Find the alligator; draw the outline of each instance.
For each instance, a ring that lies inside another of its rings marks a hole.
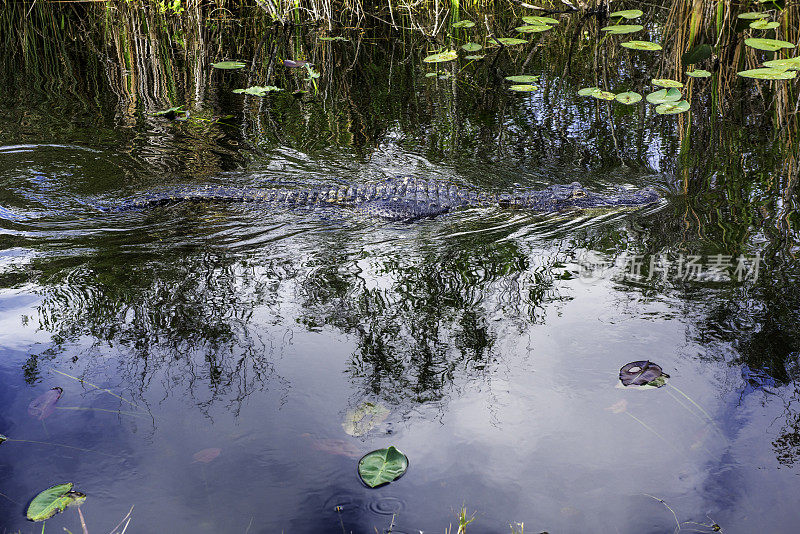
[[[508,194],[491,194],[439,181],[416,178],[393,178],[382,182],[344,186],[335,186],[306,189],[243,188],[214,185],[180,187],[153,192],[127,200],[118,205],[102,210],[114,212],[137,210],[190,201],[215,202],[249,202],[275,204],[290,208],[306,206],[324,206],[333,205],[351,208],[358,213],[394,221],[410,221],[437,216],[462,207],[496,206],[542,213],[554,213],[578,209],[640,207],[658,202],[661,196],[651,187],[633,191],[622,190],[612,194],[604,194],[587,191],[578,182],[562,185],[553,185],[541,190],[519,191]]]

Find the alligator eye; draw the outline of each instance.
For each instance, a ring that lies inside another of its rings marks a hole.
[[[578,198],[586,196],[586,193],[582,190],[575,190],[572,195],[573,198]]]

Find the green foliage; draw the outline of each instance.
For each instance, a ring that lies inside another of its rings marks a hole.
[[[637,50],[650,51],[656,51],[662,49],[661,45],[653,42],[645,41],[634,40],[630,41],[621,43],[621,46],[628,48]]]
[[[652,79],[651,82],[654,85],[667,88],[683,88],[683,83],[679,81],[668,79]]]
[[[378,487],[389,483],[395,480],[404,474],[408,467],[408,459],[404,454],[393,446],[373,451],[361,458],[358,465],[358,472],[363,482],[368,486],[372,488]]]
[[[246,64],[238,61],[221,61],[223,62],[212,63],[211,66],[217,69],[226,70],[231,70],[240,69],[246,67]]]
[[[619,35],[638,32],[642,30],[644,26],[638,25],[612,25],[601,28],[601,31],[605,31],[612,35]]]
[[[363,436],[383,422],[389,415],[389,410],[380,403],[364,402],[355,409],[347,412],[345,420],[342,424],[343,430],[349,435],[356,437]]]
[[[535,75],[516,75],[514,76],[505,76],[505,80],[517,83],[531,83],[539,81],[539,76]]]
[[[680,91],[674,88],[664,89],[651,93],[646,96],[646,100],[652,104],[661,104],[680,100],[682,95]]]
[[[797,71],[792,71],[776,68],[757,68],[738,72],[739,76],[750,78],[768,80],[783,80],[794,79],[797,75]]]
[[[682,100],[677,102],[666,102],[661,104],[656,107],[656,113],[663,115],[668,115],[682,113],[688,111],[690,108],[690,104],[686,100]]]
[[[763,38],[750,38],[745,40],[745,44],[753,48],[761,50],[774,52],[784,48],[790,49],[795,47],[795,45],[789,42],[780,40]]]
[[[456,50],[445,50],[445,51],[438,53],[430,55],[424,58],[423,61],[427,63],[436,63],[447,62],[455,60],[458,56]]]
[[[610,14],[609,17],[614,18],[624,18],[629,20],[637,18],[643,16],[643,11],[636,9],[632,9],[630,10],[617,11]]]
[[[72,491],[73,483],[65,483],[53,486],[39,493],[31,502],[27,510],[26,515],[29,520],[36,522],[44,521],[50,518],[70,506],[80,506],[85,501],[86,496],[79,492]]]
[[[615,99],[619,102],[623,104],[630,105],[640,102],[642,100],[642,96],[638,93],[631,91],[627,91],[629,92],[620,93],[615,96]]]

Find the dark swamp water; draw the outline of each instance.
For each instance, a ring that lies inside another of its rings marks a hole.
[[[260,15],[184,14],[185,24],[127,4],[105,12],[35,7],[27,18],[3,17],[0,80],[0,433],[11,439],[0,446],[0,524],[5,532],[40,532],[24,515],[28,503],[40,490],[67,481],[89,496],[82,508],[90,532],[109,532],[134,505],[128,532],[384,532],[394,520],[394,532],[444,532],[462,506],[478,513],[468,532],[509,532],[509,523],[523,523],[528,532],[672,532],[677,525],[703,532],[793,532],[798,522],[800,441],[798,244],[795,80],[762,83],[717,73],[684,89],[693,104],[690,113],[662,117],[646,102],[630,107],[577,96],[583,86],[650,93],[650,78],[681,78],[665,26],[666,6],[653,6],[641,21],[649,38],[666,44],[660,53],[625,50],[612,38],[595,47],[603,21],[566,14],[558,27],[520,46],[489,50],[482,61],[432,65],[421,60],[437,46],[419,33],[382,27],[327,33],[314,26],[280,29]],[[495,193],[579,180],[592,191],[654,186],[665,200],[642,210],[542,215],[484,207],[408,224],[382,222],[335,209],[290,211],[255,205],[193,203],[110,215],[95,208],[168,185],[203,184],[293,188],[378,181],[394,175],[424,176]],[[360,455],[393,444],[411,460],[406,476],[377,490],[363,487],[355,469]],[[653,360],[671,376],[665,387],[639,391],[619,386],[619,368],[636,360]],[[29,403],[54,386],[64,390],[54,412],[42,420],[29,414]],[[368,402],[385,410],[372,426],[348,427],[348,414]],[[47,532],[81,531],[77,513],[70,509],[47,521]],[[440,45],[485,39],[481,26],[440,34]],[[509,92],[504,75],[539,74],[534,92]],[[493,19],[497,34],[513,35],[519,16],[506,11]],[[277,58],[313,60],[317,90],[303,69],[286,69]],[[231,92],[256,84],[284,88],[263,98]],[[154,114],[179,104],[190,113],[185,122]],[[209,67],[219,60],[244,60],[245,69],[227,71]]]

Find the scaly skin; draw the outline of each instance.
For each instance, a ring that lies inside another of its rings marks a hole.
[[[413,178],[396,178],[377,183],[309,189],[279,189],[235,188],[223,186],[188,186],[153,193],[127,201],[106,210],[114,212],[137,210],[188,201],[223,202],[250,202],[279,204],[287,207],[336,205],[352,208],[357,212],[390,220],[410,221],[442,214],[457,208],[496,205],[509,208],[529,210],[539,213],[552,213],[575,209],[624,207],[639,207],[658,202],[661,197],[651,188],[608,195],[587,192],[578,182],[567,185],[554,185],[541,190],[516,192],[512,194],[492,195],[438,181]]]

